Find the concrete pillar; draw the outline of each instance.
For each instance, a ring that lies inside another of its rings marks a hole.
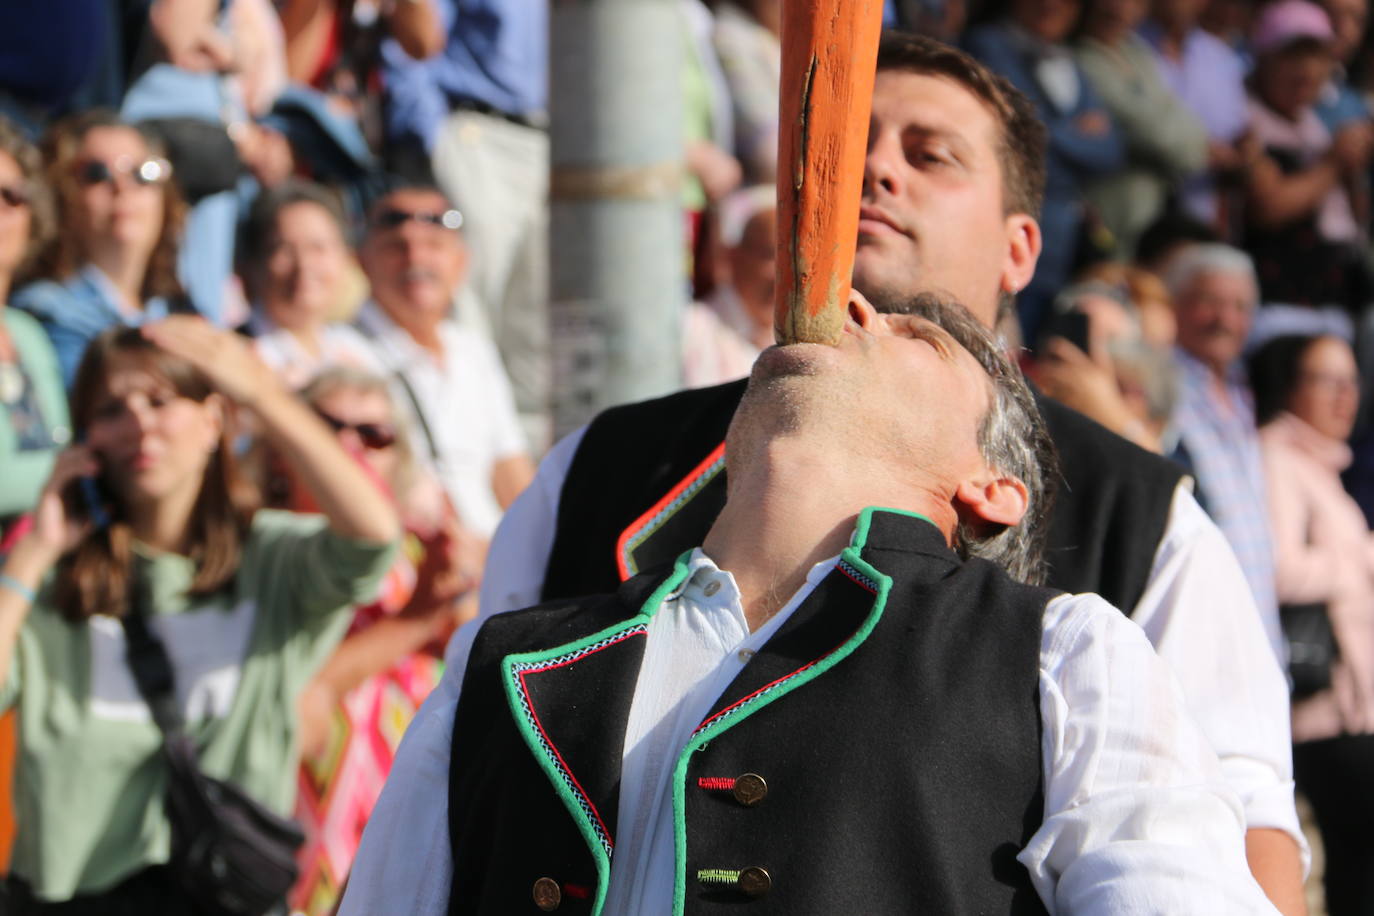
[[[680,196],[683,153],[682,120],[682,28],[673,0],[554,0],[552,9],[550,89],[551,141],[550,283],[554,362],[553,401],[556,432],[562,435],[607,406],[667,393],[681,386],[681,317],[686,304],[684,219]]]

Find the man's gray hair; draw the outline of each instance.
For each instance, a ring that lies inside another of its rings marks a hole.
[[[1200,243],[1187,246],[1170,260],[1164,279],[1170,293],[1176,301],[1187,293],[1198,276],[1207,273],[1235,274],[1245,276],[1258,292],[1258,281],[1253,262],[1249,255],[1240,249],[1220,243]]]
[[[921,294],[899,308],[884,310],[921,316],[943,327],[982,367],[990,379],[993,397],[978,429],[978,447],[983,458],[994,471],[1019,479],[1028,491],[1028,509],[1019,524],[990,530],[961,522],[955,532],[954,547],[961,557],[981,557],[1004,567],[1015,580],[1040,585],[1045,577],[1044,548],[1049,516],[1059,476],[1057,454],[1030,391],[1019,369],[1008,359],[989,330],[958,303],[930,294]]]

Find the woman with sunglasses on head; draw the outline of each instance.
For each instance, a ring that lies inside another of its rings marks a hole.
[[[49,179],[57,194],[59,232],[41,270],[45,280],[18,291],[13,304],[39,318],[57,350],[68,387],[87,344],[104,329],[116,325],[136,325],[191,308],[176,273],[177,251],[186,208],[171,177],[171,167],[154,140],[108,111],[99,110],[76,115],[55,125],[44,140]]]
[[[344,449],[385,484],[397,504],[407,534],[406,545],[389,572],[377,601],[357,609],[349,634],[305,690],[300,701],[302,762],[296,816],[307,832],[300,879],[290,898],[293,906],[311,916],[331,913],[361,838],[361,829],[377,800],[392,763],[400,735],[439,680],[444,642],[462,618],[476,615],[476,590],[483,561],[481,542],[464,531],[435,480],[418,464],[384,378],[347,367],[323,370],[302,392],[302,397],[334,431]]]
[[[21,515],[31,509],[50,472],[55,455],[71,436],[65,390],[55,352],[39,324],[29,315],[4,306],[15,283],[32,267],[34,256],[54,230],[51,201],[43,179],[40,153],[9,120],[0,117],[0,469],[0,548]]]
[[[390,502],[317,417],[263,370],[241,338],[186,315],[138,328],[113,328],[96,337],[79,368],[71,402],[79,442],[60,455],[35,512],[33,528],[17,542],[0,572],[0,704],[20,709],[19,823],[10,880],[10,913],[196,913],[169,862],[171,827],[164,803],[169,778],[161,738],[126,659],[125,619],[134,614],[165,645],[177,703],[205,773],[228,782],[281,815],[293,809],[297,755],[296,699],[311,675],[341,638],[356,604],[370,600],[392,559],[399,526]],[[321,517],[244,508],[228,435],[230,413],[245,408],[311,493]]]

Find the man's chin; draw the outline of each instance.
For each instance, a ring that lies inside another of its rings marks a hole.
[[[750,377],[757,380],[817,374],[828,359],[833,357],[836,348],[824,344],[808,343],[776,344],[765,349],[756,360]]]
[[[910,255],[898,265],[893,265],[892,252],[884,252],[877,246],[866,246],[861,243],[856,253],[852,283],[853,287],[863,295],[880,311],[895,311],[893,307],[910,299],[919,291],[913,267],[914,262]]]

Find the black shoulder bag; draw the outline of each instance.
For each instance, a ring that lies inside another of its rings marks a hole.
[[[261,916],[284,901],[298,874],[295,855],[305,838],[298,824],[271,811],[231,784],[202,773],[195,744],[186,732],[174,690],[175,675],[164,645],[149,627],[140,602],[142,587],[137,587],[129,611],[121,620],[127,640],[127,658],[135,680],[163,736],[163,753],[169,769],[166,807],[172,830],[170,865],[183,889],[207,916]]]

